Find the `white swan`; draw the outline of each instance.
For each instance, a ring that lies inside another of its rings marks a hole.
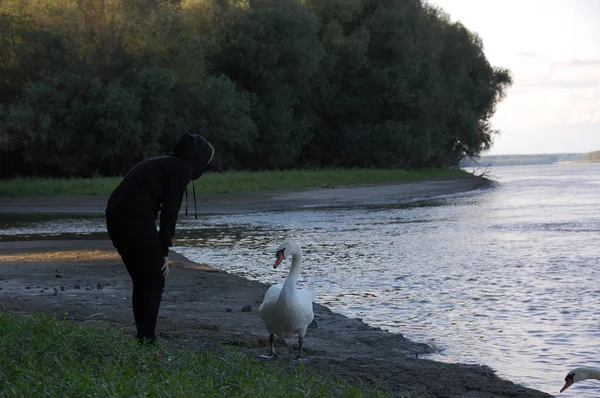
[[[577,368],[569,372],[565,378],[565,384],[559,392],[562,392],[571,386],[573,383],[589,379],[595,379],[600,380],[600,371],[595,369],[590,368],[586,368],[580,367],[582,368]]]
[[[300,271],[302,260],[302,249],[300,245],[294,242],[287,240],[281,244],[276,253],[276,261],[272,268],[276,268],[286,256],[291,256],[292,260],[291,268],[285,281],[269,288],[259,309],[259,313],[270,335],[270,355],[260,355],[264,358],[277,358],[274,346],[274,335],[284,338],[290,338],[298,335],[299,350],[297,359],[302,360],[306,359],[302,356],[303,338],[309,325],[314,320],[313,304],[314,292],[311,288],[303,289],[297,289],[297,281]]]

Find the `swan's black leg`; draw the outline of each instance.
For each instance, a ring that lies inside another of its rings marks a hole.
[[[301,361],[308,359],[302,356],[303,341],[303,337],[299,335],[298,340],[299,344],[297,360],[300,361]]]
[[[272,359],[277,359],[277,355],[275,351],[274,340],[274,334],[270,334],[269,336],[270,348],[270,353],[267,355],[258,355],[259,358]]]
[[[271,348],[270,356],[274,358],[277,358],[277,355],[275,351],[274,340],[274,334],[270,334],[269,338],[270,344],[270,350]]]

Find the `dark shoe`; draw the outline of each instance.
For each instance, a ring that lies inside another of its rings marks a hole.
[[[137,345],[148,347],[158,347],[158,343],[156,338],[140,338],[138,337],[137,343],[139,344]]]

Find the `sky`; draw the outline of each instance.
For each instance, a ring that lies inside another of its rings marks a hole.
[[[494,128],[501,131],[490,151],[486,155],[582,152],[600,150],[600,0],[429,0],[429,4],[435,4],[447,12],[453,21],[459,21],[482,38],[486,55],[491,64],[511,70],[514,82],[512,87],[508,90],[506,99],[498,106],[492,122]]]

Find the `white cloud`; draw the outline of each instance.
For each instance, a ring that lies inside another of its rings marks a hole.
[[[514,127],[514,123],[525,124],[531,127],[539,124],[556,123],[591,123],[598,122],[598,111],[600,107],[600,60],[588,60],[584,62],[577,60],[554,62],[541,62],[539,57],[532,58],[528,57],[516,71],[514,87],[510,89],[504,103],[500,104],[494,119],[494,125],[500,128],[507,127]],[[528,69],[526,63],[530,64]]]

